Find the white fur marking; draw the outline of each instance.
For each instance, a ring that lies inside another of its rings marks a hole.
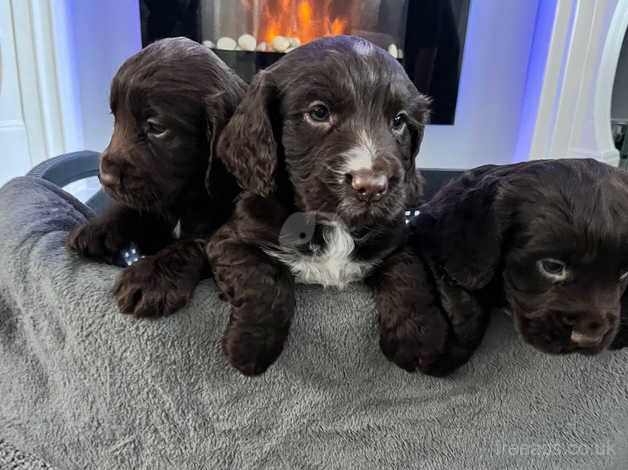
[[[354,240],[344,226],[336,222],[328,223],[328,228],[324,235],[325,245],[325,251],[319,255],[307,256],[294,251],[281,251],[267,250],[268,254],[278,259],[289,267],[298,282],[305,284],[319,284],[325,287],[334,287],[343,288],[351,282],[362,280],[374,266],[375,263],[351,260],[351,255],[355,247]]]
[[[361,147],[355,147],[344,153],[345,161],[343,167],[344,173],[349,173],[353,171],[372,169],[373,161],[371,154],[366,148],[359,146]]]
[[[345,161],[341,170],[342,176],[342,182],[344,179],[344,175],[350,173],[361,170],[372,170],[376,155],[376,151],[375,146],[372,140],[365,131],[361,131],[359,135],[359,144],[343,154]]]

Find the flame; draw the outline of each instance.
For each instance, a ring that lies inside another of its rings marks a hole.
[[[259,10],[259,20],[254,28],[258,41],[263,41],[270,44],[276,36],[281,36],[298,39],[301,45],[320,37],[332,35],[345,34],[350,27],[348,19],[334,15],[331,5],[333,0],[269,0],[261,2],[257,0],[242,0],[246,7],[255,14],[255,10]],[[260,10],[259,3],[264,3]]]

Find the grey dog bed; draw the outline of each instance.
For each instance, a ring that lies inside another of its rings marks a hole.
[[[388,363],[379,351],[376,316],[369,291],[360,284],[343,291],[301,286],[298,291],[298,306],[289,341],[281,358],[265,375],[253,379],[242,376],[228,365],[220,350],[220,338],[228,318],[228,306],[220,301],[212,280],[204,281],[197,289],[192,302],[179,314],[155,320],[141,320],[119,314],[109,292],[119,268],[77,259],[66,252],[64,244],[68,231],[90,214],[88,209],[52,184],[26,176],[12,181],[0,190],[0,432],[0,466],[18,450],[57,468],[139,469],[260,468],[624,468],[628,459],[627,429],[628,425],[628,352],[605,353],[595,358],[546,356],[521,343],[507,317],[496,314],[484,343],[470,363],[451,377],[439,379],[409,374]]]

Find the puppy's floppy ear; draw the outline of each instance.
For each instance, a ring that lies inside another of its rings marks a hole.
[[[409,126],[411,133],[412,142],[411,149],[412,154],[411,163],[411,167],[406,169],[406,176],[405,181],[407,190],[406,203],[406,207],[416,207],[422,202],[424,181],[420,174],[416,168],[416,161],[424,135],[424,130],[429,120],[430,112],[429,106],[431,102],[430,98],[417,92],[417,96],[409,112],[410,121]]]
[[[269,71],[261,71],[254,78],[247,92],[221,136],[218,145],[217,155],[224,163],[226,167],[235,177],[243,189],[264,197],[271,195],[277,189],[274,175],[277,165],[278,157],[277,153],[278,147],[273,127],[273,123],[276,118],[276,93]]]
[[[437,193],[434,198],[422,207],[420,215],[411,221],[410,226],[414,244],[420,245],[424,254],[432,258],[451,280],[468,290],[476,290],[486,286],[494,277],[501,261],[504,240],[511,225],[515,202],[505,196],[501,179],[507,175],[495,174],[496,166],[485,166],[471,171],[448,184]]]
[[[233,115],[244,94],[244,85],[237,81],[224,87],[224,89],[217,93],[204,98],[204,103],[206,118],[206,133],[209,152],[207,170],[205,177],[205,184],[208,191],[211,191],[210,184],[210,178],[212,165],[217,148],[219,138],[232,115]]]

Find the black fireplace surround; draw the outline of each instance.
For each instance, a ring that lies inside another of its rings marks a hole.
[[[454,125],[459,82],[469,9],[471,0],[140,0],[140,8],[143,46],[163,37],[186,36],[208,46],[243,78],[248,82],[257,71],[268,66],[291,49],[316,37],[331,34],[353,34],[370,40],[387,50],[401,62],[418,89],[433,98],[431,124]]]

